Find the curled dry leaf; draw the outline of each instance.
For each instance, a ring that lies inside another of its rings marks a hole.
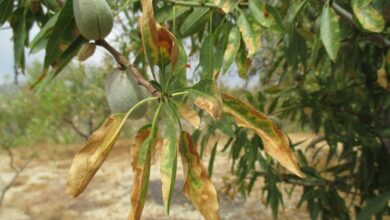
[[[214,81],[212,80],[204,80],[195,85],[192,89],[188,90],[190,91],[190,95],[194,98],[194,103],[200,108],[204,110],[208,113],[215,119],[219,119],[222,113],[223,105],[221,95]]]
[[[114,145],[125,120],[124,114],[120,114],[109,117],[100,128],[91,135],[86,144],[75,156],[71,167],[69,172],[66,193],[74,197],[75,197],[82,193],[93,177],[97,171],[101,166],[111,150]]]
[[[200,127],[200,118],[197,112],[196,111],[185,104],[179,104],[178,107],[178,111],[181,116],[188,121],[191,125],[197,129],[201,128]]]
[[[154,14],[153,9],[152,0],[141,0],[141,3],[143,12],[141,16],[140,17],[140,26],[144,51],[146,55],[148,62],[153,70],[153,66],[159,64],[159,58],[160,56],[158,44],[158,31],[155,19],[154,18]]]
[[[182,160],[185,178],[184,188],[183,190],[184,194],[192,203],[199,210],[206,220],[219,220],[220,218],[218,211],[218,203],[216,190],[208,175],[206,170],[200,159],[196,146],[192,142],[190,133],[183,132],[181,139],[180,152]]]
[[[302,177],[304,176],[299,169],[297,161],[295,156],[293,152],[289,146],[289,142],[285,134],[277,128],[273,121],[254,109],[253,107],[243,102],[236,98],[226,94],[223,94],[224,108],[224,112],[231,114],[234,118],[238,126],[245,127],[252,130],[261,137],[264,143],[264,147],[266,152],[283,166],[298,176]]]

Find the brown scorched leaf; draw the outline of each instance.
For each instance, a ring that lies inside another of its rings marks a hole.
[[[185,104],[179,104],[178,107],[178,111],[181,116],[182,117],[188,121],[191,125],[197,129],[201,128],[200,127],[200,118],[197,112]]]
[[[93,177],[97,171],[101,166],[111,150],[115,143],[117,138],[126,118],[124,114],[117,114],[109,117],[101,127],[91,135],[86,144],[75,156],[71,167],[69,172],[68,179],[67,188],[66,192],[71,196],[75,197],[82,193]]]
[[[222,111],[223,107],[222,100],[220,93],[214,81],[212,80],[203,80],[199,82],[199,83],[195,85],[189,90],[190,94],[194,99],[194,103],[200,108],[204,110],[208,113],[215,119],[216,119],[220,118]]]
[[[224,112],[231,114],[234,118],[238,126],[245,127],[252,130],[261,137],[264,143],[264,147],[266,152],[283,166],[298,176],[303,177],[303,175],[300,170],[295,156],[293,152],[289,147],[289,143],[287,138],[285,134],[277,128],[273,121],[254,109],[253,107],[243,102],[236,98],[226,94],[223,94]]]
[[[132,155],[132,165],[135,170],[133,188],[131,196],[131,209],[128,220],[140,220],[141,216],[144,206],[148,189],[150,173],[151,162],[152,152],[152,147],[154,147],[153,139],[151,135],[151,126],[145,126],[139,130],[135,138],[133,147],[136,149]],[[138,151],[138,155],[136,154]]]
[[[153,66],[159,64],[159,58],[160,56],[158,44],[158,31],[155,19],[154,18],[152,0],[141,0],[141,4],[142,6],[143,12],[140,18],[140,26],[142,38],[143,45],[145,54],[151,68],[153,71]]]
[[[191,135],[183,131],[181,139],[180,152],[182,160],[185,178],[184,188],[183,190],[184,194],[201,213],[206,220],[219,220],[220,218],[218,211],[218,203],[216,190],[207,173],[206,169],[202,163],[196,148],[193,143],[191,139]]]

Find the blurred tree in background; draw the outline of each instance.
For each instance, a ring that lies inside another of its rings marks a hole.
[[[210,122],[204,130],[196,130],[192,135],[192,140],[200,146],[199,150],[201,156],[214,133],[224,133],[229,141],[221,143],[232,159],[231,171],[237,176],[233,184],[245,196],[249,195],[255,182],[261,178],[265,182],[263,195],[276,217],[283,200],[280,183],[287,184],[289,193],[298,188],[303,189],[299,205],[306,204],[311,219],[350,219],[354,216],[359,219],[368,219],[374,215],[378,220],[389,214],[390,184],[390,85],[389,81],[390,65],[390,3],[385,0],[343,0],[263,1],[259,0],[239,1],[230,0],[202,1],[156,0],[153,5],[155,20],[169,29],[187,52],[180,50],[179,60],[187,64],[187,53],[190,58],[191,69],[186,74],[189,87],[203,79],[216,80],[231,72],[249,82],[259,77],[258,87],[251,91],[235,90],[234,94],[271,118],[277,124],[279,120],[293,122],[301,129],[314,131],[319,136],[305,148],[301,148],[299,143],[290,143],[296,154],[305,179],[287,173],[264,152],[264,142],[253,130],[236,125],[233,117],[226,115],[220,120],[215,121],[198,108],[203,120]],[[94,68],[87,75],[82,67],[65,71],[51,84],[47,85],[71,60],[86,41],[74,31],[73,15],[67,20],[56,20],[63,10],[63,1],[26,1],[0,0],[0,24],[8,22],[14,31],[15,60],[20,68],[24,68],[24,46],[29,47],[31,51],[45,49],[46,53],[42,74],[37,84],[42,96],[36,99],[30,91],[4,92],[0,106],[1,139],[8,145],[22,145],[30,141],[49,136],[58,141],[72,141],[75,134],[63,133],[64,126],[75,126],[80,129],[81,136],[88,136],[108,113],[102,89],[104,74]],[[123,56],[131,60],[144,77],[152,79],[151,84],[160,91],[168,94],[187,87],[180,84],[172,89],[164,90],[164,73],[153,79],[147,69],[150,65],[145,56],[149,54],[142,41],[144,34],[140,29],[147,27],[138,23],[143,1],[110,1],[111,8],[117,12],[115,34],[113,41]],[[29,40],[28,33],[34,23],[42,30],[33,40]],[[208,171],[211,176],[218,144],[212,147]],[[61,22],[70,21],[65,33],[58,32]],[[63,50],[53,51],[53,47],[67,46]],[[59,133],[53,137],[53,130]],[[166,75],[175,74],[165,71]]]

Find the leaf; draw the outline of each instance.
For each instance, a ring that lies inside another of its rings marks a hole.
[[[139,154],[140,148],[142,144],[149,135],[150,135],[152,126],[151,124],[148,124],[139,129],[137,133],[133,139],[131,145],[131,152],[130,150],[131,156],[131,163],[133,171],[135,171],[137,167],[138,158]]]
[[[170,4],[169,6],[165,6],[156,10],[155,15],[156,22],[157,21],[161,23],[175,19],[181,15],[185,13],[191,9],[192,8],[184,6],[176,5],[175,8],[175,13],[173,13],[174,7],[173,8]]]
[[[223,106],[221,97],[216,85],[214,81],[210,80],[204,80],[199,82],[199,83],[195,85],[189,90],[190,94],[194,99],[194,103],[200,108],[204,110],[210,114],[214,119],[216,119],[220,118],[222,111]]]
[[[249,0],[249,8],[251,13],[253,17],[257,22],[263,26],[269,28],[274,22],[274,18],[270,15],[272,14],[268,14],[266,4],[264,1],[258,0]]]
[[[8,18],[9,18],[13,11],[14,0],[2,0],[0,3],[0,25],[1,27]]]
[[[209,35],[205,38],[204,38],[200,51],[199,59],[200,65],[202,68],[202,78],[205,79],[212,79],[213,77],[213,69],[214,71],[213,64],[213,50],[212,35]]]
[[[215,3],[217,5],[221,8],[222,8],[223,12],[225,13],[229,13],[234,10],[237,6],[239,2],[240,1],[234,0],[216,0]]]
[[[199,129],[200,127],[200,118],[197,112],[185,104],[179,104],[178,107],[178,111],[181,116],[182,117],[188,121],[194,128]]]
[[[329,7],[329,2],[327,2],[324,6],[322,10],[320,28],[320,38],[323,43],[328,54],[330,58],[334,61],[336,60],[338,51],[340,46],[340,32],[339,21],[338,23],[339,18],[338,17],[333,9],[334,8]]]
[[[24,47],[27,39],[28,33],[26,22],[27,22],[26,16],[28,11],[28,7],[27,6],[23,6],[23,7],[18,8],[14,13],[10,22],[13,31],[14,51],[14,58],[16,65],[24,70],[25,66],[25,64]]]
[[[240,11],[240,15],[237,21],[237,24],[239,28],[242,35],[242,37],[246,46],[248,50],[248,57],[251,57],[256,51],[257,50],[256,45],[256,40],[252,29],[244,12]]]
[[[66,193],[72,196],[76,197],[83,192],[97,171],[101,166],[107,157],[115,143],[121,129],[127,117],[123,114],[118,114],[112,116],[107,119],[101,127],[92,134],[85,145],[75,156],[71,167],[69,172]]]
[[[233,27],[230,32],[229,35],[227,46],[223,57],[222,67],[221,70],[222,74],[226,73],[229,69],[233,63],[236,57],[238,51],[240,47],[241,37],[239,29],[237,27]]]
[[[48,40],[46,47],[46,52],[44,62],[44,68],[48,68],[66,49],[80,34],[75,32],[76,27],[74,19],[73,10],[73,5],[71,0],[66,1],[64,6],[61,10],[57,20],[53,28],[53,30]]]
[[[377,82],[379,86],[385,89],[390,89],[390,85],[385,68],[381,67],[383,68],[378,69],[377,72]]]
[[[143,12],[140,18],[140,26],[144,51],[148,62],[152,71],[154,66],[160,64],[160,56],[158,44],[158,32],[156,22],[154,18],[152,0],[141,0]]]
[[[246,52],[244,47],[241,45],[236,58],[236,63],[238,72],[240,77],[244,79],[246,79],[249,73],[250,67],[251,69],[252,60],[249,58],[247,58]]]
[[[56,23],[60,13],[57,13],[51,17],[45,24],[31,42],[29,46],[31,50],[30,53],[34,53],[44,48],[38,48],[38,46],[42,45],[45,40],[47,44],[47,38],[49,37],[53,30],[53,28],[55,24]]]
[[[218,141],[216,141],[212,149],[210,156],[208,167],[208,173],[210,177],[211,178],[213,170],[215,158],[217,150],[218,145]]]
[[[131,197],[131,210],[129,216],[129,220],[140,220],[141,216],[144,206],[146,199],[148,189],[150,173],[151,159],[151,149],[153,145],[152,141],[152,137],[149,135],[142,143],[140,147],[139,152],[137,159],[135,171],[133,187]]]
[[[208,20],[209,18],[208,13],[209,15],[210,9],[208,8],[197,7],[199,8],[194,8],[194,9],[184,20],[180,27],[180,34],[183,36],[188,36],[200,31],[200,30]]]
[[[196,148],[192,142],[190,134],[183,132],[181,139],[180,152],[182,160],[185,180],[183,192],[187,199],[189,199],[195,207],[199,210],[206,220],[218,220],[221,218],[217,212],[219,204],[218,206],[217,194],[215,188],[207,174],[205,167],[202,163]]]
[[[298,166],[296,158],[293,152],[289,147],[289,143],[286,135],[279,130],[272,120],[269,119],[265,116],[256,110],[251,106],[243,102],[236,98],[226,94],[223,94],[224,112],[231,114],[234,118],[238,126],[247,128],[252,130],[261,137],[264,143],[264,147],[265,151],[283,166],[298,176],[303,177],[303,175],[300,170]]]
[[[365,29],[372,32],[378,32],[378,33],[383,31],[385,26],[385,22],[383,17],[378,10],[377,10],[370,4],[372,0],[351,0],[352,8],[353,11],[357,19],[364,29]]]
[[[309,0],[305,0],[303,1],[302,1],[298,4],[294,4],[294,6],[290,9],[291,11],[287,17],[285,23],[286,29],[290,30],[293,26],[297,17],[308,1]]]
[[[168,119],[164,137],[162,146],[161,157],[161,162],[160,169],[162,185],[162,190],[164,205],[167,214],[169,214],[173,190],[175,185],[177,164],[177,152],[179,144],[179,141],[177,133],[178,129],[175,124],[176,122],[174,117],[176,113],[172,111],[168,111]]]
[[[387,207],[390,199],[390,191],[386,191],[388,192],[382,193],[376,197],[367,201],[366,205],[359,213],[357,217],[357,220],[367,220],[371,218],[371,216],[372,216],[379,212],[384,208]]]

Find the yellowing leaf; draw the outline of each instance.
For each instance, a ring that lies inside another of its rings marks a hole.
[[[136,135],[132,141],[131,146],[131,155],[132,161],[131,163],[133,171],[135,171],[137,167],[138,157],[140,150],[141,145],[150,134],[151,130],[151,124],[149,124],[139,129],[139,130]]]
[[[212,80],[204,80],[196,84],[192,89],[188,90],[190,91],[190,95],[194,98],[194,103],[200,108],[204,110],[211,115],[214,119],[218,119],[221,115],[223,107],[222,100],[222,99],[218,90],[215,84]]]
[[[211,181],[203,164],[202,163],[196,148],[193,144],[191,138],[190,134],[183,132],[181,139],[180,152],[185,173],[185,181],[183,190],[184,194],[201,213],[206,220],[219,220],[220,218],[218,211],[218,206],[217,194],[214,186]]]
[[[197,129],[201,128],[200,127],[200,118],[197,112],[188,106],[184,104],[179,104],[178,107],[178,111],[181,116],[185,119],[193,126]]]
[[[226,94],[223,94],[224,108],[224,112],[231,114],[234,118],[238,126],[245,127],[252,130],[261,137],[264,143],[264,147],[266,152],[283,166],[298,176],[303,177],[303,175],[300,170],[298,166],[296,158],[293,152],[289,147],[289,143],[286,135],[279,130],[272,120],[269,119],[249,105],[243,102],[236,98]]]
[[[175,124],[174,112],[170,111],[168,118],[167,125],[162,146],[161,157],[161,162],[160,169],[162,185],[162,192],[164,204],[167,213],[169,214],[169,211],[176,178],[177,160],[177,153],[179,142],[177,132],[178,129]]]
[[[242,35],[242,37],[246,46],[248,50],[248,57],[251,57],[256,51],[257,50],[256,45],[256,39],[253,32],[252,28],[245,15],[244,12],[240,11],[240,15],[237,21],[237,24],[239,28]]]
[[[108,155],[115,143],[117,138],[126,118],[123,114],[120,114],[109,117],[105,122],[100,128],[91,135],[86,144],[75,156],[71,167],[69,172],[68,179],[67,188],[66,192],[71,196],[75,197],[82,193],[104,161]]]
[[[215,3],[217,5],[222,8],[223,12],[225,13],[229,13],[236,8],[239,2],[238,0],[216,0]]]
[[[153,8],[152,4],[152,0],[141,0],[141,1],[143,12],[140,18],[140,26],[142,38],[143,45],[145,54],[151,68],[152,70],[154,65],[158,65],[159,63],[159,58],[160,56],[158,44],[158,32],[156,22],[154,18]]]
[[[222,65],[221,70],[222,74],[226,73],[229,69],[230,67],[233,63],[238,51],[240,47],[241,37],[239,29],[237,27],[233,27],[229,34],[228,41],[225,52],[224,53]]]
[[[385,89],[390,89],[390,84],[387,77],[387,74],[384,68],[380,68],[377,72],[377,82],[379,85],[381,87]]]
[[[139,152],[138,156],[133,156],[133,159],[137,159],[135,163],[134,161],[131,163],[135,164],[135,173],[132,193],[131,196],[131,211],[129,216],[129,220],[140,220],[141,216],[144,206],[148,189],[150,173],[151,160],[152,152],[151,154],[153,144],[152,142],[152,138],[149,134],[142,143],[140,138],[138,143],[141,143],[139,147]]]
[[[383,31],[385,26],[385,22],[383,17],[378,10],[377,10],[370,4],[372,0],[352,0],[351,2],[353,11],[360,24],[361,24],[363,28],[369,31],[376,32],[381,32]]]

